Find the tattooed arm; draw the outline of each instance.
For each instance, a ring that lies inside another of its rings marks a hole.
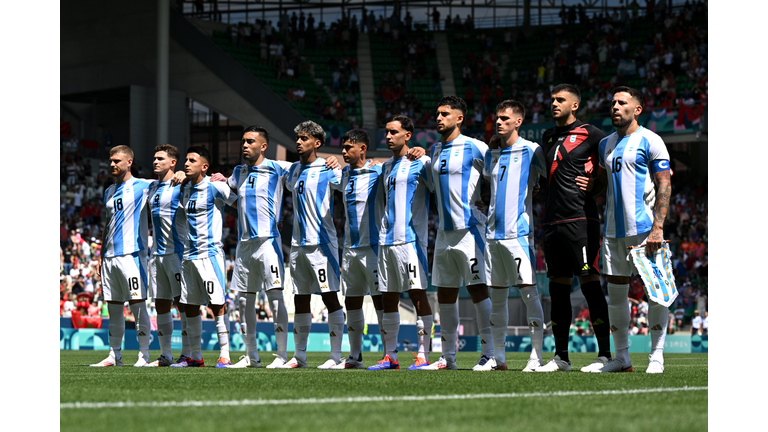
[[[656,203],[653,211],[654,215],[654,219],[653,226],[646,242],[646,250],[648,255],[652,254],[662,246],[663,238],[663,225],[668,211],[671,194],[671,178],[669,170],[654,172],[654,177],[656,185]]]

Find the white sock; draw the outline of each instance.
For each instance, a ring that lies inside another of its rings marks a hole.
[[[350,356],[355,360],[359,359],[362,349],[363,332],[365,325],[365,321],[363,309],[347,309],[347,326],[348,338],[350,346]]]
[[[391,360],[397,362],[397,345],[400,326],[400,316],[399,312],[389,312],[391,313],[384,312],[383,315],[384,345],[385,353],[390,356]]]
[[[487,298],[474,304],[477,318],[477,322],[481,346],[481,354],[487,356],[488,358],[493,357],[494,352],[493,339],[490,322],[490,318],[492,307],[490,298]]]
[[[629,284],[619,284],[607,283],[607,289],[609,296],[608,309],[612,335],[614,343],[615,357],[627,363],[630,361],[628,351],[628,328],[630,320],[630,310],[628,298]]]
[[[198,361],[202,360],[202,316],[199,314],[191,317],[187,316],[187,332],[190,343],[190,358]]]
[[[383,313],[384,315],[383,309],[375,309],[377,317],[377,322],[379,326],[380,333],[380,337],[383,345],[384,337],[382,333],[381,335],[381,330],[383,327]]]
[[[341,349],[343,341],[344,327],[344,313],[342,308],[336,311],[328,314],[328,321],[330,338],[331,348],[329,358],[333,360],[338,364],[341,360]]]
[[[173,323],[173,319],[172,315],[169,311],[168,313],[158,314],[157,317],[157,330],[158,338],[161,350],[161,355],[167,359],[172,361],[172,345]]]
[[[306,361],[306,351],[308,340],[308,336],[311,329],[311,313],[294,314],[294,335],[295,349],[294,356],[299,360]]]
[[[229,359],[229,328],[227,324],[228,319],[226,314],[215,318],[217,335],[218,335],[218,340],[220,347],[220,358]]]
[[[537,286],[520,287],[520,291],[527,310],[527,316],[531,338],[532,352],[529,358],[535,358],[541,362],[542,358],[543,338],[543,319],[544,315],[542,306],[538,295]]]
[[[455,362],[456,346],[459,321],[459,316],[457,303],[439,303],[440,311],[441,321],[442,352],[443,356],[448,360]]]
[[[490,288],[490,297],[492,306],[490,318],[491,330],[493,338],[493,352],[498,364],[501,365],[505,363],[505,350],[506,334],[509,317],[508,308],[508,294],[509,288],[500,289]]]
[[[244,332],[245,330],[244,339],[246,347],[246,352],[251,361],[256,362],[260,360],[258,352],[257,341],[257,313],[255,307],[257,295],[256,293],[247,293],[243,294],[245,302],[241,311],[245,323]]]
[[[149,353],[148,355],[150,340],[151,326],[145,301],[140,303],[130,304],[131,311],[135,318],[136,331],[140,354],[144,355],[145,360],[149,361]]]
[[[273,289],[266,292],[273,318],[277,349],[276,350],[278,355],[282,358],[287,360],[288,315],[283,296],[283,290],[279,289]]]
[[[650,328],[651,342],[651,359],[659,361],[663,364],[663,352],[665,341],[666,332],[668,324],[668,317],[669,309],[665,306],[654,303],[649,304],[648,320],[648,324]]]
[[[427,361],[429,358],[431,335],[433,323],[433,315],[417,316],[418,354],[419,357]]]
[[[191,348],[189,338],[187,331],[187,318],[186,314],[181,307],[180,316],[181,329],[182,345],[182,349],[180,354],[188,357],[191,355]]]
[[[108,303],[109,321],[108,332],[109,330],[109,341],[111,353],[114,357],[117,360],[121,359],[121,350],[122,342],[125,331],[125,320],[123,311],[124,305],[122,304],[116,304]]]

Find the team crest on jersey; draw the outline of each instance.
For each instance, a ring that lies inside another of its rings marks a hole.
[[[518,158],[519,160],[518,156],[515,156],[514,161],[515,163],[518,162]]]
[[[314,173],[311,173],[310,177],[313,178],[315,178],[316,177],[316,173],[312,172]]]
[[[575,142],[577,137],[575,136],[577,135],[571,135],[570,138],[570,142],[573,142],[571,143]]]

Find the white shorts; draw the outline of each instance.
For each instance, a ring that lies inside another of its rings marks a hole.
[[[234,269],[232,279],[231,290],[256,293],[262,290],[283,289],[284,265],[280,236],[272,238],[257,238],[238,242],[236,249]]]
[[[110,257],[105,257],[102,262],[102,268],[101,272],[102,280],[102,293],[105,301],[126,302],[126,301],[147,299],[147,251],[139,251],[132,254]]]
[[[486,275],[484,261],[485,241],[484,237],[485,227],[482,223],[468,229],[448,231],[438,230],[435,244],[432,273],[432,284],[438,287],[459,288],[463,285],[468,286],[486,284]]]
[[[379,271],[379,289],[383,292],[403,293],[411,289],[427,290],[428,286],[427,274],[428,274],[427,250],[418,240],[405,244],[385,246],[380,246],[378,265]]]
[[[299,246],[292,246],[290,257],[290,268],[294,295],[303,295],[319,293],[338,292],[340,283],[340,271],[338,261],[338,252],[335,246],[329,243],[321,245]]]
[[[225,283],[224,262],[223,253],[215,256],[182,261],[182,290],[180,302],[189,305],[204,305],[209,303],[215,305],[222,305],[225,303],[224,292]]]
[[[181,284],[182,280],[181,269],[182,254],[167,254],[169,255],[152,256],[149,261],[149,277],[150,285],[149,294],[151,298],[156,299],[172,300],[181,295]]]
[[[604,274],[608,276],[623,276],[628,277],[637,273],[636,269],[631,259],[627,259],[629,255],[629,251],[628,247],[637,246],[644,243],[651,231],[623,238],[613,238],[603,237],[603,246],[601,250],[603,254]]]
[[[485,255],[485,266],[490,286],[503,287],[518,285],[534,285],[536,281],[534,254],[534,241],[533,236],[510,239],[487,239]]]
[[[345,248],[343,253],[341,270],[341,291],[344,296],[359,297],[367,295],[381,295],[379,288],[378,253],[379,245],[374,245],[355,248]]]

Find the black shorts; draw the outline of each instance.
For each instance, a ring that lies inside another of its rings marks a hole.
[[[579,276],[585,276],[591,274],[599,274],[600,228],[599,222],[591,219],[583,219],[578,221],[547,225],[544,228],[544,250],[547,267],[547,276],[551,278]]]

